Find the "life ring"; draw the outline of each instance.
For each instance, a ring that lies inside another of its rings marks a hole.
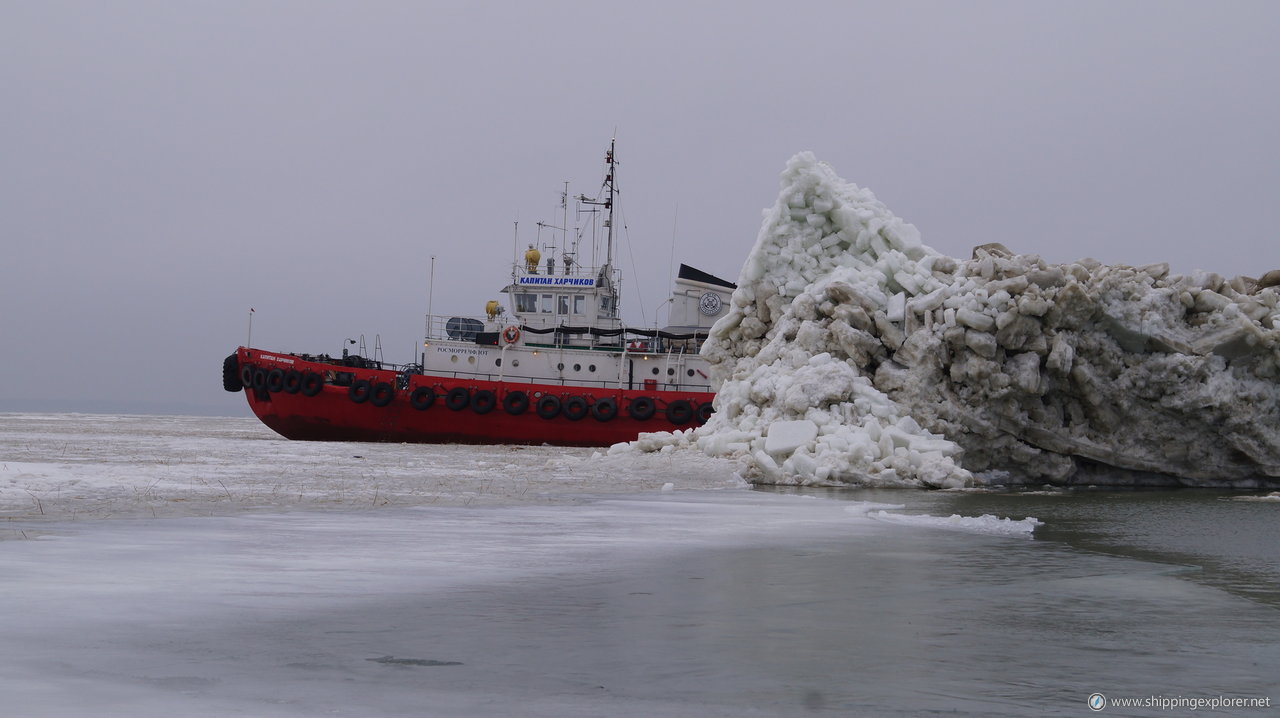
[[[446,394],[445,403],[446,407],[454,411],[459,411],[469,406],[470,402],[470,393],[468,389],[461,387],[455,387]]]
[[[567,418],[573,421],[577,421],[585,417],[589,410],[588,404],[585,398],[576,395],[568,397],[564,402],[562,409],[562,414]]]
[[[547,419],[555,418],[561,411],[561,403],[559,398],[553,395],[547,394],[539,398],[535,408],[535,412],[540,418]]]
[[[503,408],[506,413],[513,415],[519,415],[525,413],[529,406],[529,398],[527,392],[517,390],[507,392],[503,399]]]
[[[681,399],[669,403],[665,410],[665,415],[668,421],[676,425],[683,425],[689,422],[693,418],[694,412],[693,406],[689,401]]]
[[[698,406],[696,414],[699,425],[706,423],[714,412],[714,408],[711,402],[705,402]]]
[[[372,391],[372,386],[369,380],[360,379],[353,382],[348,390],[348,395],[350,400],[355,403],[362,403],[368,400]]]
[[[382,407],[390,404],[394,398],[395,392],[393,386],[387,382],[378,382],[372,386],[372,392],[370,398],[370,403],[375,406]]]
[[[301,390],[302,374],[295,369],[289,369],[284,374],[282,387],[285,392],[291,394],[296,394]]]
[[[497,405],[496,396],[493,391],[485,389],[478,390],[471,396],[470,403],[471,409],[477,414],[485,414],[491,411]]]
[[[514,344],[520,339],[520,328],[514,325],[509,325],[503,330],[502,335],[503,340],[508,344]]]
[[[612,398],[608,397],[604,397],[595,400],[591,407],[591,414],[597,421],[606,422],[611,420],[616,417],[618,409],[617,402]]]
[[[640,421],[644,421],[649,419],[654,415],[656,407],[654,400],[646,396],[641,396],[631,399],[627,407],[627,413],[633,419]]]
[[[419,411],[428,409],[434,403],[436,396],[432,388],[427,386],[418,386],[410,395],[409,402],[411,407]]]
[[[324,385],[324,377],[317,373],[309,371],[303,374],[301,384],[301,393],[305,396],[309,397],[314,396],[320,392]]]

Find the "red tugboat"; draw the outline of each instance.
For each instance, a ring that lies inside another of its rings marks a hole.
[[[707,362],[697,353],[712,324],[725,312],[734,284],[682,264],[671,296],[667,327],[638,330],[624,325],[619,314],[621,273],[614,266],[615,155],[612,145],[605,158],[606,176],[596,197],[564,195],[565,218],[562,227],[538,226],[561,232],[546,243],[532,244],[513,261],[505,302],[489,301],[483,317],[427,316],[423,351],[414,365],[383,363],[378,349],[372,357],[298,354],[241,347],[223,361],[223,387],[230,392],[244,391],[250,406],[263,423],[286,438],[300,440],[601,446],[635,439],[640,433],[688,428],[706,421],[713,408]],[[591,266],[578,262],[580,243],[590,239]],[[568,231],[570,198],[574,200],[579,227]]]

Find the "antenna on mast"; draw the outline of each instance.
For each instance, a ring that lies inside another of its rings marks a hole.
[[[569,182],[565,181],[561,195],[562,221],[561,229],[562,235],[561,247],[560,247],[562,258],[569,246],[568,233],[567,206],[567,202],[569,190]]]
[[[517,212],[517,217],[513,223],[513,263],[512,278],[515,282],[519,265],[518,234],[518,227],[519,221]]]

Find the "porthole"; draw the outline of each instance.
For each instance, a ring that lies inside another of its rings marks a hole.
[[[495,361],[495,366],[502,366],[502,359],[498,357]]]
[[[565,367],[565,366],[562,362],[557,364],[557,370],[559,371],[563,371]]]
[[[591,372],[595,372],[596,370],[596,365],[592,364],[588,366],[588,371]]]
[[[652,372],[654,375],[658,375],[660,373],[660,369],[657,367],[653,367]]]
[[[694,376],[695,372],[694,370],[688,368],[687,372],[687,376],[692,377]]]
[[[519,361],[518,359],[514,359],[512,363],[513,368],[514,367],[518,367],[519,365]]]
[[[476,357],[474,356],[468,356],[467,360],[469,364],[474,364],[476,361]]]
[[[453,363],[457,363],[458,359],[458,355],[452,355],[449,360]]]
[[[575,363],[573,367],[574,371],[581,371],[581,365],[576,363]]]
[[[675,372],[674,368],[669,368],[667,371],[668,376],[674,376]]]

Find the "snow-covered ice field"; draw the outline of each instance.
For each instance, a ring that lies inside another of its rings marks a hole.
[[[0,691],[7,716],[297,716],[330,715],[503,716],[1081,715],[1089,693],[1276,695],[1280,640],[1276,609],[1186,579],[1185,570],[1031,538],[1047,528],[1018,515],[953,517],[920,510],[939,493],[878,492],[898,505],[749,490],[726,464],[685,452],[614,458],[576,449],[303,443],[279,440],[253,419],[0,414]],[[1269,503],[1222,505],[1265,512]]]
[[[373,444],[292,442],[281,438],[252,418],[25,414],[0,414],[0,516],[72,520],[95,517],[215,515],[251,510],[350,509],[428,505],[466,505],[570,500],[576,494],[646,492],[670,483],[681,489],[743,488],[726,463],[689,454],[676,463],[661,455],[633,460],[591,459],[596,450],[552,447]]]

